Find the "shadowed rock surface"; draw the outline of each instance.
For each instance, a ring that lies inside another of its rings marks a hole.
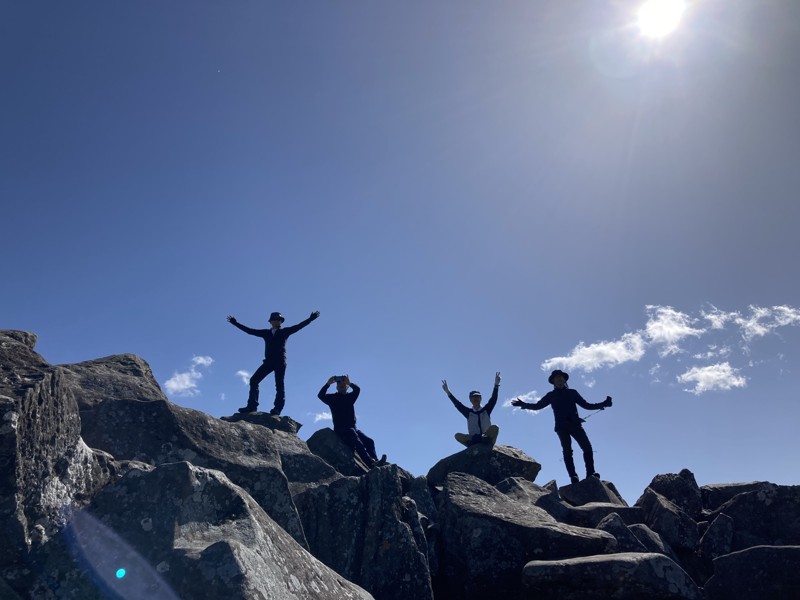
[[[347,598],[459,600],[477,598],[699,598],[697,584],[705,586],[706,599],[799,597],[797,577],[800,546],[800,486],[781,486],[766,482],[698,486],[689,470],[655,476],[635,506],[628,506],[611,482],[592,478],[559,489],[553,480],[542,487],[533,482],[541,466],[521,451],[505,446],[475,446],[437,462],[426,477],[416,477],[394,464],[368,471],[330,429],[321,429],[307,445],[295,435],[302,425],[289,417],[255,413],[218,419],[169,402],[143,359],[127,354],[54,367],[35,352],[35,334],[0,330],[0,598],[28,600],[131,598],[224,598],[228,599]],[[113,575],[123,562],[130,572],[123,578]]]

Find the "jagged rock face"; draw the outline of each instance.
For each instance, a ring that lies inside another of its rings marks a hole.
[[[732,550],[741,550],[752,546],[767,545],[800,545],[800,486],[783,486],[772,485],[759,490],[738,494],[711,514],[711,520],[722,513],[733,519],[733,533]]]
[[[525,563],[533,558],[556,559],[607,553],[613,551],[617,542],[609,533],[560,524],[545,511],[529,504],[516,501],[478,478],[462,473],[451,473],[446,479],[443,492],[438,496],[440,521],[440,574],[436,585],[437,593],[441,597],[467,600],[491,597],[510,599],[526,597],[521,587],[520,572]]]
[[[369,467],[365,465],[352,448],[346,445],[331,428],[322,428],[310,436],[306,443],[311,451],[333,467],[340,473],[347,476],[361,476],[369,471]]]
[[[655,476],[648,487],[659,494],[666,498],[693,519],[700,518],[703,507],[701,492],[693,473],[687,469],[683,469],[677,474],[661,474]]]
[[[429,572],[427,544],[415,503],[402,495],[402,486],[397,467],[388,465],[371,470],[365,477],[348,477],[309,489],[297,495],[295,499],[312,553],[339,574],[365,588],[380,600],[433,599]]]
[[[107,457],[97,455],[80,439],[80,422],[77,405],[60,367],[51,367],[32,350],[36,339],[32,334],[0,331],[0,364],[2,368],[2,380],[0,384],[0,539],[0,566],[14,564],[24,559],[28,552],[44,544],[65,525],[72,507],[85,504],[94,492],[106,484],[113,476],[114,469]]]
[[[539,600],[606,600],[610,598],[620,600],[701,600],[702,594],[690,577],[674,562],[662,554],[621,553],[603,556],[595,556],[557,561],[532,561],[524,566],[523,581],[532,598]]]
[[[800,546],[757,546],[722,556],[714,560],[714,576],[706,583],[705,590],[708,600],[784,600],[800,598]]]
[[[700,488],[703,507],[706,511],[711,512],[715,511],[734,497],[742,493],[753,491],[758,491],[771,488],[774,484],[764,481],[757,482],[717,484],[705,485]]]
[[[644,514],[644,522],[649,528],[658,533],[674,550],[694,550],[699,540],[699,536],[697,523],[677,506],[656,492],[648,488],[636,504],[641,507]]]
[[[442,485],[448,474],[455,472],[466,473],[494,485],[509,477],[519,477],[533,482],[541,469],[541,465],[518,449],[506,446],[497,446],[492,447],[482,444],[477,444],[439,461],[430,469],[427,475],[429,485],[433,486]]]
[[[605,503],[627,508],[627,503],[622,499],[613,487],[608,484],[595,477],[590,477],[576,483],[563,486],[559,488],[560,496],[568,503],[574,506],[579,506],[591,503]]]
[[[643,545],[622,519],[618,513],[614,512],[609,514],[605,517],[597,524],[596,528],[602,531],[609,533],[614,536],[617,541],[617,550],[622,553],[628,552],[643,553],[648,552],[647,548]]]
[[[259,598],[308,600],[369,599],[371,595],[333,572],[311,556],[265,513],[251,497],[229,481],[222,472],[204,469],[182,462],[129,471],[122,479],[100,492],[87,509],[75,515],[61,541],[61,553],[50,553],[42,563],[43,578],[34,585],[33,597],[45,597],[49,594],[66,599],[89,600],[115,594],[128,598]],[[127,569],[123,578],[116,575],[120,567]]]

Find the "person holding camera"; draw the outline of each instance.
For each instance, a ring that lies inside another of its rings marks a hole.
[[[612,398],[608,395],[604,401],[599,403],[590,403],[583,399],[578,392],[569,388],[566,382],[570,375],[560,370],[553,370],[547,381],[553,385],[554,389],[546,394],[542,399],[535,403],[527,403],[518,398],[512,401],[513,406],[528,410],[539,410],[548,406],[552,408],[555,419],[555,431],[559,438],[562,448],[564,461],[572,484],[579,481],[574,463],[571,439],[574,438],[578,442],[583,454],[587,477],[601,477],[595,471],[592,446],[582,425],[584,421],[578,416],[577,405],[589,410],[604,409],[612,406]]]
[[[356,427],[356,419],[354,405],[360,394],[360,387],[351,382],[348,375],[341,376],[331,376],[318,393],[318,398],[324,403],[330,407],[334,431],[342,441],[354,450],[369,469],[386,464],[387,458],[384,453],[379,460],[376,454],[374,441]],[[327,390],[332,383],[336,383],[336,393],[327,393]],[[352,391],[347,391],[349,386]]]
[[[496,372],[492,396],[486,406],[481,407],[482,397],[480,391],[474,390],[469,393],[469,399],[473,408],[469,408],[454,397],[450,391],[446,380],[442,380],[442,387],[456,409],[468,420],[468,434],[456,433],[455,438],[458,442],[468,447],[480,443],[485,443],[491,446],[495,443],[500,430],[496,425],[492,425],[490,415],[497,402],[500,382],[500,372]]]
[[[320,311],[314,311],[307,319],[293,326],[282,328],[282,324],[286,319],[278,312],[272,312],[269,318],[271,329],[253,329],[241,324],[232,316],[227,316],[227,321],[247,334],[262,338],[265,342],[265,357],[262,364],[251,377],[249,383],[249,394],[246,406],[238,410],[242,413],[249,413],[257,411],[259,395],[259,383],[274,371],[276,392],[274,406],[270,411],[271,415],[280,415],[285,405],[285,391],[284,380],[286,368],[286,342],[288,337],[306,326],[319,317]]]

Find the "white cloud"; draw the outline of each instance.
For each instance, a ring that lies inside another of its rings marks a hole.
[[[735,321],[741,314],[737,312],[728,312],[718,309],[712,305],[710,311],[701,311],[701,317],[705,319],[709,322],[711,329],[723,329],[728,322]]]
[[[323,412],[314,415],[314,422],[316,423],[320,421],[330,421],[332,420],[332,416],[330,412]]]
[[[241,378],[242,382],[247,385],[249,385],[249,380],[251,376],[252,375],[248,372],[244,370],[240,370],[236,372],[236,375]]]
[[[543,370],[550,370],[554,368],[579,369],[589,372],[602,367],[613,367],[629,361],[638,361],[644,356],[646,349],[646,344],[640,333],[627,333],[618,340],[598,342],[587,346],[580,342],[568,356],[551,358],[543,362],[541,366]]]
[[[736,324],[741,328],[744,339],[748,342],[757,337],[761,337],[771,332],[780,327],[800,325],[800,309],[795,308],[783,305],[770,308],[753,306],[749,307],[750,313],[747,317],[739,316],[735,319]]]
[[[687,337],[692,336],[699,337],[706,330],[693,328],[691,325],[694,321],[691,317],[668,306],[647,306],[646,309],[649,315],[649,319],[645,327],[646,333],[652,343],[665,346],[660,352],[662,358],[681,351],[678,342]]]
[[[694,384],[694,388],[684,390],[698,395],[704,392],[718,390],[726,391],[735,388],[741,388],[746,386],[747,379],[743,376],[739,375],[739,370],[731,367],[732,366],[727,362],[717,364],[703,367],[694,367],[677,377],[678,382],[686,384]]]
[[[199,393],[197,382],[202,378],[202,374],[197,368],[207,368],[215,361],[209,356],[193,356],[191,364],[190,370],[185,372],[175,372],[172,377],[165,382],[165,387],[167,392],[172,395],[181,396],[193,396]]]

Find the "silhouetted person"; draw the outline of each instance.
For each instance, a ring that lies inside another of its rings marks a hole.
[[[608,395],[604,401],[599,403],[590,403],[583,399],[578,392],[569,388],[566,383],[570,375],[560,370],[554,370],[548,378],[548,382],[554,385],[554,389],[546,394],[541,400],[535,403],[527,403],[519,399],[512,401],[513,406],[530,410],[539,410],[550,405],[553,410],[555,421],[555,431],[559,438],[562,447],[564,460],[572,484],[579,481],[574,464],[571,439],[573,438],[578,442],[583,454],[587,477],[600,477],[595,471],[592,446],[581,424],[585,421],[578,416],[577,405],[589,410],[603,409],[612,406],[612,398]]]
[[[349,375],[342,376],[331,376],[318,393],[318,398],[330,407],[335,432],[345,444],[352,448],[369,468],[386,464],[386,454],[382,455],[381,459],[377,458],[374,441],[356,427],[356,419],[354,405],[360,394],[360,388],[349,380]],[[327,393],[327,388],[335,382],[337,392],[333,393]],[[348,386],[353,390],[347,393]]]
[[[274,406],[269,413],[273,415],[279,415],[285,406],[285,396],[284,379],[286,368],[286,342],[288,337],[306,326],[319,317],[320,311],[315,311],[305,320],[293,326],[282,328],[282,324],[286,319],[278,312],[272,312],[269,318],[271,329],[253,329],[241,324],[232,316],[228,316],[227,320],[239,329],[251,335],[265,339],[265,357],[262,364],[251,377],[249,383],[250,387],[247,405],[239,410],[239,412],[248,413],[256,411],[258,406],[259,392],[259,383],[274,371],[276,392]]]
[[[456,399],[450,391],[446,380],[442,381],[442,388],[457,410],[468,420],[468,434],[456,433],[455,438],[458,442],[468,447],[474,444],[483,443],[494,444],[499,433],[499,428],[491,423],[490,415],[497,402],[500,380],[500,372],[496,372],[493,394],[485,407],[481,407],[482,397],[480,391],[474,390],[469,393],[469,399],[472,404],[471,409]]]

